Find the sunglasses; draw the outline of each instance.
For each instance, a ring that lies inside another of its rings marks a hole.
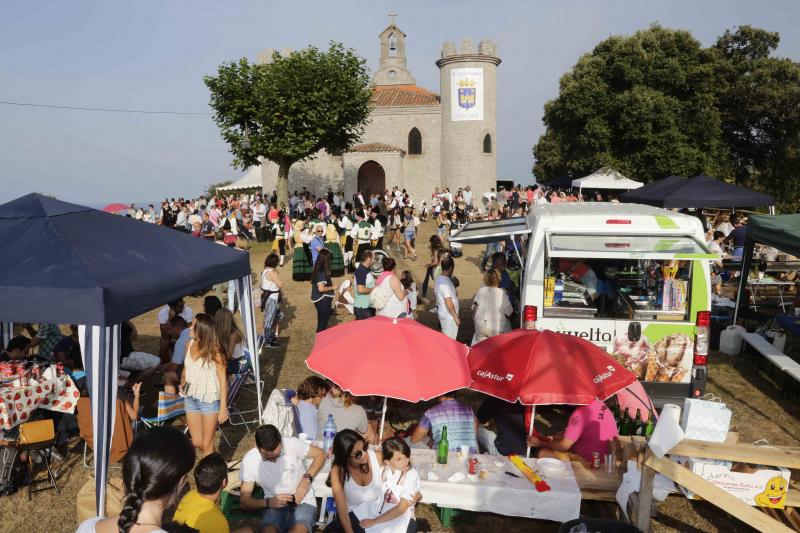
[[[366,449],[362,449],[357,451],[351,455],[351,458],[355,459],[359,459],[364,455],[367,453]]]

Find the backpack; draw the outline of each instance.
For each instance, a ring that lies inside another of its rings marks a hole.
[[[24,476],[24,470],[20,461],[19,461],[17,448],[12,446],[0,446],[0,496],[8,495],[14,493],[22,484]]]
[[[388,302],[392,294],[392,290],[388,281],[390,276],[388,276],[370,292],[369,297],[370,306],[377,310],[384,308]]]

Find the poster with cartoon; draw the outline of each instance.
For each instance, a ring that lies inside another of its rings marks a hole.
[[[766,467],[754,468],[738,463],[734,465],[727,461],[692,458],[679,458],[681,462],[694,473],[751,506],[767,507],[781,509],[785,506],[790,476],[790,471],[784,468]],[[680,487],[689,499],[700,499],[692,491]]]

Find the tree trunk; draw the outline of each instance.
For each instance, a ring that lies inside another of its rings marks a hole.
[[[292,162],[285,160],[280,160],[279,165],[278,174],[276,186],[278,207],[283,202],[288,207],[288,180],[289,172]]]

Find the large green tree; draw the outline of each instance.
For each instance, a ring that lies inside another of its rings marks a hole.
[[[582,176],[606,165],[648,183],[671,174],[689,176],[704,173],[749,186],[786,201],[794,201],[798,194],[798,129],[800,125],[800,88],[797,62],[770,57],[778,43],[778,34],[745,26],[724,34],[715,45],[705,48],[686,31],[666,29],[656,25],[628,37],[612,37],[600,43],[561,78],[559,96],[545,105],[544,122],[547,129],[534,148],[534,173],[541,181],[564,175]]]
[[[789,59],[770,57],[779,44],[779,34],[743,25],[734,32],[726,31],[712,48],[716,55],[717,104],[723,121],[722,136],[730,151],[734,166],[734,177],[737,183],[773,195],[783,209],[796,210],[800,201],[800,64]]]
[[[242,169],[258,164],[260,156],[279,165],[277,187],[279,202],[287,199],[289,170],[294,163],[311,158],[321,150],[331,153],[344,151],[357,142],[364,130],[370,111],[369,77],[366,62],[351,49],[345,49],[340,43],[332,43],[326,52],[312,46],[285,56],[275,53],[268,64],[252,64],[245,58],[219,66],[217,76],[206,76],[204,81],[211,93],[210,105],[215,111],[214,118],[234,157],[233,165]]]

